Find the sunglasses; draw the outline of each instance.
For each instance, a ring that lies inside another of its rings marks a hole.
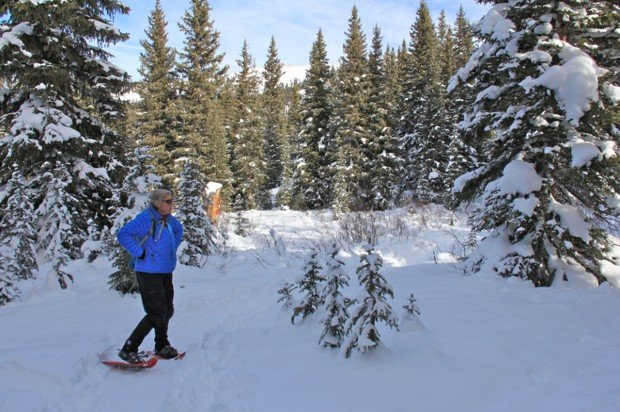
[[[174,201],[173,199],[165,199],[161,201],[170,205],[171,205],[175,202]]]

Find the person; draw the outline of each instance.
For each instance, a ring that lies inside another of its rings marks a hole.
[[[126,341],[118,354],[120,358],[130,363],[137,363],[141,361],[138,352],[139,346],[153,328],[155,331],[155,355],[167,359],[176,357],[178,353],[168,340],[168,323],[174,312],[173,300],[174,296],[173,281],[173,272],[175,268],[177,251],[183,237],[183,228],[180,222],[172,215],[173,199],[170,191],[163,189],[154,189],[150,195],[150,205],[133,219],[124,225],[117,233],[117,239],[122,246],[135,260],[136,275],[143,306],[146,314]]]

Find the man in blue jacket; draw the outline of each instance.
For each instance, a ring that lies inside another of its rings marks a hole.
[[[138,355],[139,346],[151,330],[155,328],[155,354],[166,359],[178,356],[177,350],[170,345],[167,334],[169,321],[174,312],[173,301],[174,293],[172,279],[177,260],[176,255],[183,236],[183,228],[180,222],[171,214],[173,199],[170,191],[163,189],[154,189],[150,195],[150,205],[118,231],[117,239],[132,257],[136,259],[135,264],[136,275],[143,305],[146,315],[138,324],[119,352],[119,357],[130,363],[137,363],[141,361]]]

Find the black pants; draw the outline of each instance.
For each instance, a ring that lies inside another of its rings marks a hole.
[[[155,350],[159,350],[169,344],[167,333],[169,320],[173,316],[174,310],[173,304],[174,292],[172,280],[172,273],[164,274],[154,274],[150,273],[136,272],[137,279],[144,309],[146,314],[136,327],[127,341],[124,346],[124,350],[133,352],[137,351],[140,345],[153,328],[155,331]]]

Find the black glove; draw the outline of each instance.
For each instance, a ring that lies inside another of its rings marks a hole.
[[[141,255],[138,259],[142,260],[143,259],[146,257],[146,251],[144,248],[143,251]]]

